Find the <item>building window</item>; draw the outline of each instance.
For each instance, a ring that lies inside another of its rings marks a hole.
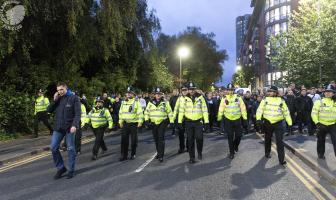
[[[269,0],[266,0],[265,5],[265,9],[268,9],[269,7]]]
[[[278,5],[279,4],[279,0],[274,0],[274,5]]]
[[[270,14],[271,13],[267,12],[265,17],[266,19],[266,24],[268,24],[270,20]]]
[[[273,22],[275,17],[275,12],[276,11],[272,10],[268,13],[271,13],[269,14],[270,16],[270,20],[268,21]]]
[[[274,16],[275,20],[279,20],[280,18],[280,10],[281,9],[277,8],[273,11],[275,12]]]
[[[291,13],[291,6],[289,5],[287,5],[287,16],[289,17]]]
[[[280,19],[284,19],[287,18],[287,6],[282,6],[280,9]]]
[[[290,0],[280,0],[280,3],[284,3]]]
[[[280,32],[280,24],[275,24],[274,27],[274,35],[278,35]]]
[[[274,6],[274,0],[269,0],[269,6],[272,7]]]
[[[288,27],[287,26],[287,22],[283,22],[285,23],[281,23],[281,32],[283,33],[287,31]]]

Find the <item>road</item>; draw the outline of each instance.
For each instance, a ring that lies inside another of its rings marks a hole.
[[[97,161],[91,161],[91,155],[92,141],[82,146],[83,153],[78,157],[76,176],[69,180],[65,178],[58,180],[52,180],[55,172],[50,154],[43,155],[32,162],[19,164],[12,168],[0,171],[0,200],[24,200],[35,199],[48,200],[65,199],[69,200],[96,199],[102,200],[107,199],[152,200],[176,200],[180,199],[191,200],[247,199],[259,200],[264,199],[291,199],[295,200],[328,199],[335,197],[335,188],[317,177],[305,167],[298,167],[308,174],[300,178],[300,170],[289,162],[289,166],[285,168],[278,164],[277,156],[274,152],[271,159],[264,158],[264,148],[262,139],[255,134],[246,135],[241,142],[240,149],[234,160],[230,160],[227,156],[228,152],[227,140],[222,136],[214,133],[205,134],[203,160],[193,165],[188,163],[189,158],[187,153],[177,154],[178,138],[172,136],[167,132],[165,161],[161,163],[152,159],[155,154],[154,146],[151,134],[149,131],[139,134],[139,142],[136,160],[120,162],[118,160],[120,149],[120,135],[107,136],[106,142],[109,149],[106,154],[100,156]],[[298,161],[287,152],[287,157],[299,166],[303,164]],[[307,178],[310,174],[317,183]]]

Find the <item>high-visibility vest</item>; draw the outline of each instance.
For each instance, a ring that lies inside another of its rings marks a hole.
[[[87,122],[88,124],[88,120],[86,108],[83,103],[82,105],[81,103],[81,127],[83,127]]]
[[[315,101],[312,111],[311,116],[315,124],[320,123],[327,126],[332,125],[336,123],[336,102],[330,98],[323,98],[323,99]]]
[[[42,112],[47,110],[47,108],[49,105],[50,104],[48,98],[44,97],[45,96],[42,96],[38,97],[35,101],[35,109],[34,114],[39,113],[37,112]]]
[[[184,101],[184,96],[179,96],[177,100],[174,108],[173,118],[174,122],[178,116],[179,111],[181,103],[182,102]]]
[[[146,108],[144,113],[145,121],[151,120],[150,121],[157,125],[168,118],[169,118],[170,123],[172,123],[174,122],[173,117],[173,113],[170,105],[169,102],[165,101],[161,101],[159,105],[157,107],[153,102],[149,102]]]
[[[292,124],[292,120],[287,106],[284,100],[280,97],[266,97],[266,98],[262,100],[257,110],[256,117],[257,120],[261,120],[263,118],[267,119],[271,124],[273,124],[285,119],[288,125],[291,126]]]
[[[178,123],[182,123],[183,119],[196,121],[197,120],[204,119],[204,123],[209,123],[209,117],[208,110],[204,97],[202,96],[196,97],[194,103],[191,98],[186,96],[181,102],[178,117]]]
[[[122,101],[121,106],[119,112],[119,124],[123,124],[124,122],[129,123],[142,123],[143,121],[143,112],[142,108],[138,99],[133,98],[133,99],[126,100]]]
[[[232,94],[234,95],[226,95],[225,97],[221,99],[220,103],[219,110],[217,118],[218,121],[222,120],[223,116],[228,119],[231,120],[236,120],[241,118],[242,116],[246,121],[247,117],[246,107],[244,103],[244,102],[241,97],[240,97],[236,94]]]
[[[112,118],[109,111],[105,108],[99,109],[94,108],[89,112],[88,117],[88,122],[91,123],[91,124],[93,128],[97,128],[108,125],[108,128],[112,129],[111,128],[113,127],[113,123]]]

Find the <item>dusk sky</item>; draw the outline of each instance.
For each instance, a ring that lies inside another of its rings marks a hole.
[[[231,77],[235,70],[236,65],[235,60],[236,41],[235,32],[235,20],[237,16],[251,13],[252,9],[250,5],[251,0],[148,0],[149,9],[156,9],[156,14],[160,20],[162,28],[162,32],[169,35],[174,35],[179,33],[186,29],[187,26],[194,26],[201,27],[203,33],[207,33],[211,32],[215,33],[218,46],[219,44],[219,49],[226,49],[229,56],[229,60],[225,62],[224,66],[223,84],[227,84],[231,79]]]

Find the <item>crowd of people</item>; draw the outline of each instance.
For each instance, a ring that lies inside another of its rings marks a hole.
[[[165,143],[165,134],[167,126],[172,130],[171,134],[178,135],[179,143],[178,154],[189,152],[189,163],[195,163],[195,147],[197,150],[198,160],[202,160],[203,132],[211,133],[217,130],[218,134],[227,135],[229,146],[229,158],[233,159],[238,150],[242,135],[251,132],[258,132],[265,135],[265,157],[270,158],[271,135],[275,134],[280,165],[286,164],[284,157],[284,149],[282,141],[283,136],[296,133],[312,135],[317,134],[317,150],[319,158],[324,159],[324,146],[326,133],[330,133],[333,144],[336,152],[336,115],[335,82],[331,82],[326,88],[307,88],[303,85],[298,90],[294,84],[290,84],[288,88],[279,89],[273,86],[266,90],[259,90],[255,92],[235,93],[235,88],[231,83],[226,87],[222,87],[209,92],[204,92],[196,87],[192,82],[179,89],[175,89],[171,94],[164,94],[159,87],[151,93],[136,94],[133,88],[129,87],[123,97],[119,94],[110,96],[105,92],[94,100],[93,105],[89,103],[85,95],[81,95],[77,92],[73,92],[63,83],[57,84],[57,90],[51,103],[43,94],[43,90],[39,90],[35,105],[34,137],[38,137],[38,124],[41,120],[49,130],[52,136],[51,149],[55,165],[58,170],[54,179],[60,178],[66,171],[61,154],[59,150],[61,142],[64,138],[64,150],[68,150],[69,158],[69,168],[68,178],[72,178],[74,174],[76,156],[81,153],[81,138],[83,129],[91,129],[96,138],[92,150],[92,160],[97,160],[100,149],[102,154],[108,150],[104,140],[104,132],[109,131],[115,131],[121,128],[121,144],[119,161],[135,159],[138,137],[138,131],[145,128],[152,130],[153,137],[157,153],[156,158],[163,163]],[[52,128],[48,121],[48,113],[55,113],[54,127]],[[131,154],[129,158],[129,141],[131,141]]]

